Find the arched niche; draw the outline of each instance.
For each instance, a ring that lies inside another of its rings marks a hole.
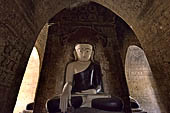
[[[129,46],[127,51],[125,63],[125,70],[127,81],[128,86],[130,95],[131,96],[137,100],[141,106],[141,108],[145,111],[149,113],[153,112],[155,113],[159,113],[161,112],[160,108],[158,104],[157,94],[155,93],[157,90],[157,86],[156,88],[155,82],[150,66],[143,50],[139,47],[135,45],[130,45],[132,46]]]
[[[17,99],[15,107],[13,113],[17,113],[21,112],[26,109],[27,104],[32,103],[30,102],[34,102],[35,94],[37,86],[39,76],[39,72],[40,62],[39,56],[36,48],[34,47],[30,56],[26,69],[22,82],[20,88]]]
[[[104,88],[105,92],[115,96],[119,96],[124,100],[126,108],[130,109],[131,108],[126,106],[130,105],[126,103],[129,103],[128,96],[128,90],[123,69],[123,67],[118,49],[117,37],[115,27],[115,19],[116,15],[112,12],[106,8],[98,4],[92,2],[92,3],[80,5],[71,9],[67,8],[64,9],[49,20],[49,23],[47,42],[44,59],[42,66],[41,76],[39,82],[35,103],[35,107],[34,111],[35,113],[42,112],[42,113],[46,112],[45,105],[46,101],[53,96],[61,93],[64,79],[65,68],[68,62],[69,62],[75,59],[73,57],[74,45],[80,42],[89,42],[95,45],[95,59],[100,63],[102,70],[103,74],[103,78]]]

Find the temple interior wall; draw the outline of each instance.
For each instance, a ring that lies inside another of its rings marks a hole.
[[[0,97],[1,97],[0,101],[1,105],[0,112],[5,113],[11,113],[15,105],[19,89],[28,61],[29,57],[34,46],[39,33],[45,24],[53,17],[64,8],[68,8],[70,6],[81,3],[81,0],[73,0],[70,2],[67,0],[40,0],[28,1],[14,0],[8,1],[2,0],[0,3],[0,40]],[[109,0],[105,1],[101,0],[92,0],[104,6],[112,11],[124,20],[130,27],[133,31],[140,43],[140,47],[144,50],[152,71],[153,78],[155,79],[155,84],[152,89],[157,89],[155,92],[161,112],[168,113],[170,108],[169,105],[170,95],[169,97],[170,90],[170,86],[169,82],[170,78],[170,70],[168,69],[170,66],[170,48],[169,44],[170,40],[169,36],[169,32],[170,24],[169,26],[170,17],[169,0],[163,0],[165,1],[157,0],[142,0],[144,1],[136,0],[125,0],[127,1],[121,0],[118,1],[114,0]],[[120,53],[123,61],[125,62],[125,57],[126,53]],[[127,52],[128,45],[126,47],[119,51]],[[49,86],[49,89],[53,88],[53,86]],[[46,81],[46,79],[42,79],[42,81]],[[114,50],[115,47],[111,49]],[[40,98],[44,98],[43,96]],[[117,56],[116,54],[113,55]]]

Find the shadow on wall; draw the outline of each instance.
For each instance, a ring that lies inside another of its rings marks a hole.
[[[30,56],[27,66],[22,82],[19,92],[17,99],[17,100],[14,111],[12,112],[15,113],[19,113],[23,111],[25,108],[26,110],[26,106],[29,102],[30,103],[34,101],[35,93],[38,81],[39,75],[39,66],[40,62],[38,53],[36,48],[34,47]]]
[[[132,45],[133,46],[129,46],[126,56],[125,65],[125,71],[130,95],[136,99],[144,110],[145,111],[148,113],[161,113],[160,108],[159,108],[155,93],[156,87],[154,87],[155,82],[147,59],[143,50],[140,48],[136,46]]]

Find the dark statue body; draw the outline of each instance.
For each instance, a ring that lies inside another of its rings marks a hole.
[[[73,79],[72,89],[72,93],[80,92],[84,90],[92,89],[96,89],[97,93],[100,92],[104,91],[103,90],[102,81],[102,77],[101,72],[100,65],[96,64],[93,62],[91,62],[87,69],[84,70],[84,71],[74,74]]]

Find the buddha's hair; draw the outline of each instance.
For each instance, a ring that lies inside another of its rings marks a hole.
[[[74,45],[74,50],[76,46],[80,44],[88,44],[92,46],[92,50],[94,51],[95,49],[95,45],[91,43],[87,42],[79,42]]]

